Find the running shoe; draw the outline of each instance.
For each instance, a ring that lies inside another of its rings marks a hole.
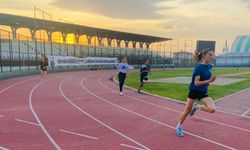
[[[195,113],[197,109],[198,104],[197,106],[197,104],[193,104],[193,106],[191,112],[188,114],[191,116],[193,116]]]
[[[184,137],[184,134],[182,129],[180,125],[177,125],[176,128],[176,132],[179,137]]]

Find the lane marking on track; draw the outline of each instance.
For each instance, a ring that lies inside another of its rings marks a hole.
[[[82,109],[74,103],[63,93],[62,86],[66,80],[63,80],[60,84],[59,89],[61,94],[65,99],[67,101],[76,109],[86,115],[102,125],[107,128],[121,136],[130,141],[138,145],[139,146],[140,146],[145,150],[149,150],[151,149],[147,147],[136,141],[122,133],[113,128],[101,121],[96,118],[87,112]],[[82,85],[82,82],[84,79],[81,82]]]
[[[36,123],[31,122],[19,119],[15,119],[16,121],[28,124],[36,126],[39,126],[40,128],[40,125]]]
[[[87,138],[95,140],[98,140],[98,138],[91,136],[78,133],[74,132],[61,129],[58,131],[63,132],[69,134],[75,135]]]
[[[237,92],[231,94],[221,98],[217,100],[215,100],[215,103],[222,101],[223,101],[227,100],[225,99],[235,95],[242,93],[248,90],[250,90],[250,86],[249,88],[247,88]]]
[[[140,150],[145,150],[134,146],[133,146],[125,144],[120,144],[121,146],[133,149]]]
[[[234,113],[221,110],[217,110],[217,111],[222,113],[223,114],[229,115],[237,117],[245,118],[246,119],[250,119],[250,116],[243,116],[239,114]]]
[[[0,146],[0,150],[10,150],[4,147]]]
[[[4,116],[5,115],[0,115],[0,118],[3,118]]]
[[[172,102],[174,102],[185,105],[186,103],[180,100],[173,99],[171,98],[165,97],[158,95],[143,91],[142,91],[143,93],[148,94],[152,96],[154,96],[160,98],[160,100],[166,100]],[[216,110],[216,111],[221,113],[224,114],[230,115],[242,118],[250,119],[250,116],[242,116],[238,114],[224,111],[222,110]],[[137,89],[130,87],[126,86],[125,84],[124,87],[130,90],[138,92],[137,91]],[[112,80],[117,84],[119,84],[118,82],[115,78],[115,77],[114,75]]]
[[[170,111],[175,112],[181,114],[182,112],[171,108],[159,105],[149,102],[146,101],[139,98],[133,97],[134,96],[125,95],[124,96],[135,100],[140,102],[144,103],[160,108]],[[246,129],[239,127],[227,124],[212,120],[204,118],[197,116],[192,116],[195,118],[205,121],[210,122],[224,126],[239,130],[243,131],[250,132],[250,130],[248,129]],[[114,90],[115,89],[110,88],[103,84],[100,80],[100,77],[98,80],[99,84],[105,88],[111,90],[109,91],[114,91],[116,93],[120,93]]]
[[[38,123],[42,130],[48,138],[51,143],[57,150],[61,150],[61,148],[59,146],[51,136],[48,132],[47,130],[40,120],[33,107],[32,102],[32,98],[33,94],[36,89],[37,88],[41,85],[48,81],[49,80],[38,83],[36,86],[33,87],[29,95],[29,106],[31,110],[33,115]]]
[[[31,78],[33,79],[29,79],[15,83],[5,88],[0,91],[0,94],[11,88],[23,83],[31,80],[34,80],[36,78]]]
[[[123,107],[114,103],[110,102],[110,101],[99,96],[95,94],[88,89],[83,85],[83,82],[81,82],[82,88],[92,95],[101,100],[102,101],[103,101],[109,104],[126,111],[138,116],[156,123],[167,127],[175,130],[175,127],[164,123],[153,119],[138,113]],[[187,131],[184,131],[184,133],[185,133],[192,136],[214,144],[231,150],[236,150],[235,148],[222,144],[212,140],[206,138],[192,133]]]
[[[250,109],[248,109],[248,110],[241,115],[241,116],[245,116],[250,113]]]

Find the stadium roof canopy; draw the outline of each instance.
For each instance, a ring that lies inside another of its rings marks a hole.
[[[76,35],[77,36],[86,35],[90,37],[96,36],[99,38],[115,39],[120,41],[123,40],[128,42],[130,41],[150,44],[151,43],[172,40],[171,38],[167,38],[154,36],[138,34],[133,33],[123,32],[92,27],[81,25],[56,21],[40,19],[29,17],[20,16],[0,13],[0,25],[10,26],[12,30],[12,32],[14,32],[19,28],[26,28],[30,29],[32,34],[32,31],[43,30],[47,31],[49,33],[57,32],[61,32],[64,36],[65,35],[72,33]]]

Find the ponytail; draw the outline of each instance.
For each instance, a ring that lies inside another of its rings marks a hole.
[[[196,63],[198,63],[202,61],[203,56],[204,56],[209,52],[213,50],[207,49],[203,49],[201,53],[200,51],[199,54],[196,50],[195,57]]]
[[[196,51],[195,50],[194,59],[196,64],[200,62],[202,58],[202,54],[200,52]]]
[[[200,53],[202,52],[198,53],[197,58],[197,63],[201,62],[202,60],[202,53]]]

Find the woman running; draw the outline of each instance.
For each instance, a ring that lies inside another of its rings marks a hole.
[[[184,135],[182,128],[182,125],[184,121],[188,115],[193,116],[196,110],[199,110],[210,113],[214,113],[216,109],[214,102],[212,98],[208,96],[208,85],[216,80],[216,76],[212,74],[212,67],[211,62],[213,58],[213,53],[210,49],[206,49],[201,52],[203,53],[198,54],[198,63],[193,72],[191,84],[189,86],[189,92],[185,109],[184,110],[179,119],[179,122],[176,128],[177,135],[182,138]],[[201,105],[194,104],[196,99],[198,99],[201,103]]]
[[[47,72],[47,63],[48,65],[46,57],[42,57],[44,58],[41,58],[40,65],[40,69],[41,77],[42,81],[45,76]]]
[[[120,93],[121,97],[123,95],[122,90],[123,92],[123,87],[127,74],[129,71],[129,66],[127,62],[127,57],[124,57],[121,59],[121,63],[118,64],[117,69],[119,73],[118,74],[119,83]]]
[[[146,59],[144,62],[145,63],[141,66],[140,71],[140,85],[138,91],[139,94],[140,92],[141,89],[148,80],[148,77],[150,70],[149,62],[150,64],[149,60]]]

